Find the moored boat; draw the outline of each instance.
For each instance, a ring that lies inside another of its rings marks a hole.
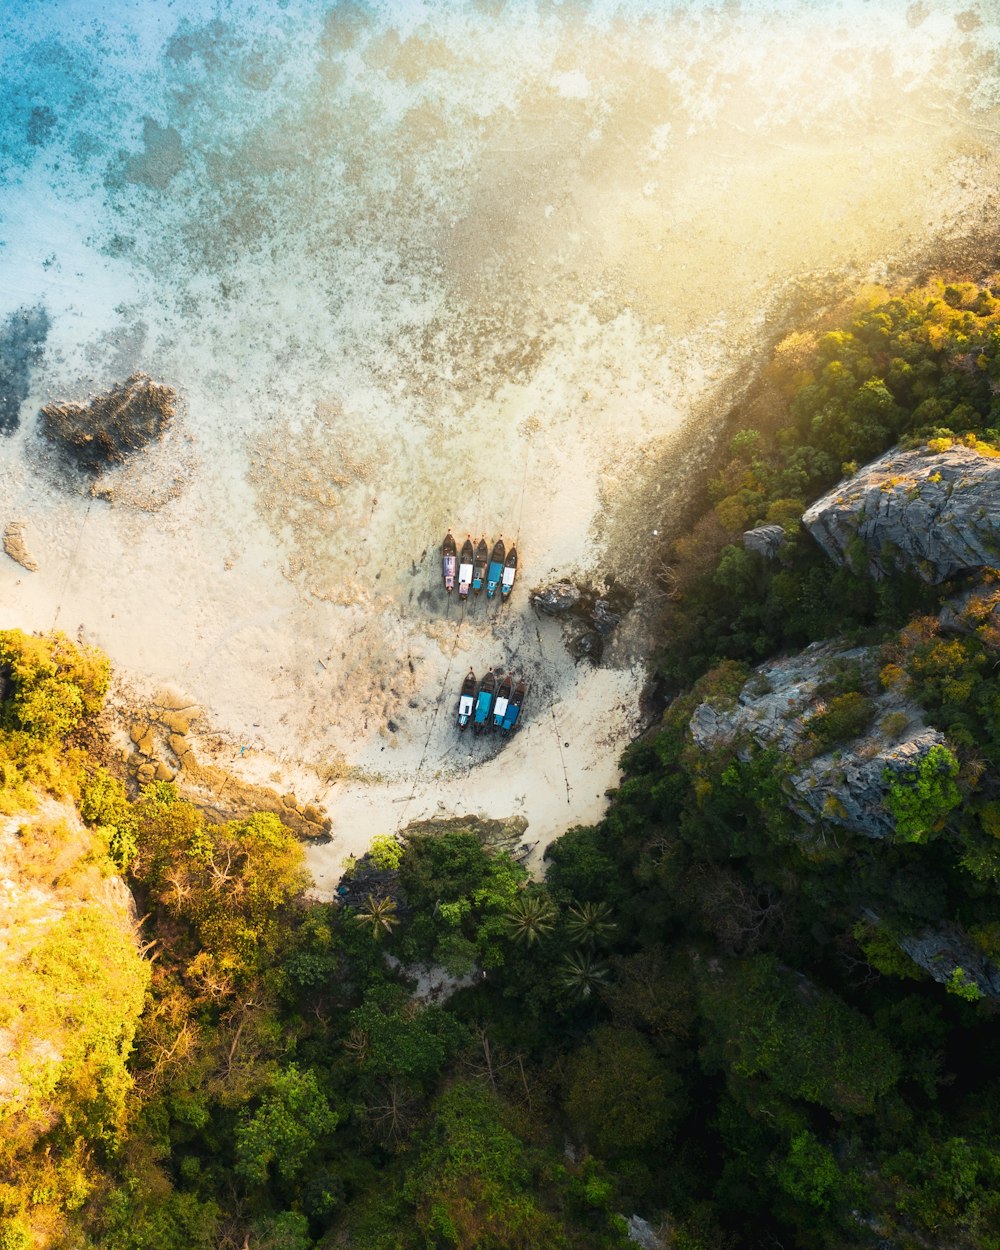
[[[516,725],[523,706],[526,693],[526,682],[522,677],[514,687],[509,699],[501,725],[501,729],[505,732],[510,732]]]
[[[493,723],[496,728],[502,726],[507,710],[513,686],[512,677],[508,674],[501,681],[497,690],[493,706]]]
[[[470,669],[463,682],[460,693],[457,722],[460,730],[465,730],[472,716],[475,701],[477,681],[474,671]]]
[[[475,732],[479,733],[488,724],[496,689],[496,676],[491,667],[480,684],[479,690],[476,700],[473,719]]]
[[[474,565],[474,550],[470,534],[463,544],[459,560],[458,577],[458,590],[460,598],[467,598],[472,584]]]
[[[487,574],[486,585],[487,598],[493,599],[502,575],[506,551],[504,542],[501,536],[494,545]]]
[[[457,570],[457,549],[454,537],[449,529],[442,544],[442,569],[445,588],[449,594],[454,588]]]
[[[509,595],[513,586],[517,570],[518,560],[516,545],[513,545],[507,554],[502,573],[500,588],[502,597]]]
[[[489,556],[489,546],[484,535],[479,541],[475,550],[472,588],[477,594],[482,590],[486,574]]]

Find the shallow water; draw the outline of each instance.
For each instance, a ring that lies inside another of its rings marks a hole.
[[[40,358],[21,373],[20,428],[0,440],[3,521],[22,518],[41,571],[30,575],[0,556],[0,624],[82,629],[139,682],[176,681],[209,707],[222,733],[305,766],[337,749],[374,767],[375,727],[415,696],[420,705],[393,769],[410,778],[430,708],[453,663],[488,664],[496,622],[458,637],[436,589],[433,554],[445,527],[518,537],[526,582],[627,566],[657,521],[655,488],[687,420],[707,430],[776,323],[784,294],[809,274],[877,280],[882,266],[997,214],[1000,8],[996,3],[570,3],[220,3],[197,0],[14,0],[0,18],[0,65],[7,91],[0,135],[0,318],[16,341],[19,310],[43,309],[49,325]],[[79,398],[140,368],[179,389],[184,411],[163,446],[117,480],[117,503],[93,503],[49,461],[34,419],[46,398]],[[548,697],[587,703],[588,675],[550,664]],[[591,749],[610,761],[635,722],[623,717],[612,736],[595,727]],[[626,647],[612,661],[626,668],[638,655]]]

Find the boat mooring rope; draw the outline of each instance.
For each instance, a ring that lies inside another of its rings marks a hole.
[[[414,774],[412,786],[397,820],[395,831],[397,834],[402,827],[410,804],[415,796],[426,758],[438,715],[450,685],[450,676],[457,651],[460,636],[465,619],[467,600],[462,601],[461,615],[457,623],[453,644],[448,661],[448,666],[439,693],[423,747],[421,756]]]

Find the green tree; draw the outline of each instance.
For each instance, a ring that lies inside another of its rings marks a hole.
[[[386,897],[376,899],[370,893],[365,904],[356,914],[357,922],[369,926],[373,938],[377,941],[384,936],[391,935],[392,931],[398,923],[397,904],[393,899]]]
[[[546,894],[532,893],[525,891],[515,898],[506,914],[507,929],[511,937],[530,946],[553,931],[557,917],[557,910],[551,900]]]
[[[300,1070],[296,1064],[290,1064],[271,1078],[266,1091],[252,1115],[238,1123],[235,1131],[236,1171],[244,1180],[255,1185],[265,1185],[271,1168],[287,1182],[297,1179],[325,1144],[325,1140],[336,1128],[340,1117],[330,1106],[312,1069]]]

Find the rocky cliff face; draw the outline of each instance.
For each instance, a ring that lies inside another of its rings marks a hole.
[[[892,451],[871,463],[811,506],[803,516],[803,523],[831,558],[878,578],[900,571],[914,573],[933,584],[969,570],[996,566],[1000,560],[1000,458],[969,447],[953,445],[945,450]]]
[[[912,772],[933,746],[945,742],[941,734],[925,725],[920,708],[890,690],[871,695],[869,725],[850,742],[815,754],[814,718],[829,711],[837,695],[831,693],[847,671],[862,674],[873,669],[877,653],[871,648],[846,648],[830,643],[814,644],[798,655],[769,661],[754,671],[732,704],[704,703],[695,710],[689,725],[694,742],[705,749],[732,746],[745,759],[755,746],[775,748],[798,764],[787,776],[789,805],[809,825],[827,824],[842,827],[875,839],[891,838],[895,831],[895,820],[885,801],[894,780]]]

